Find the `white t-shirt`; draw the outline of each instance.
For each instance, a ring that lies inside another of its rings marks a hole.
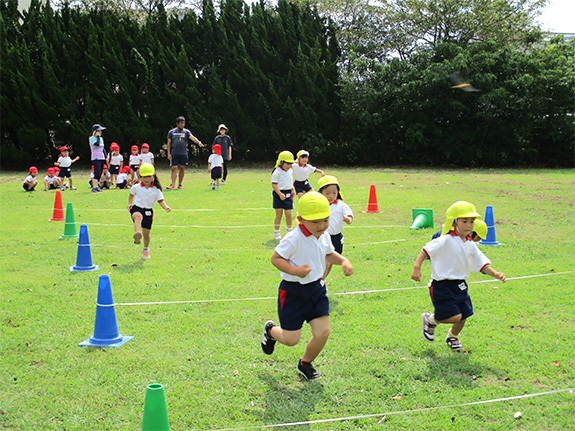
[[[111,180],[111,176],[110,172],[107,172],[105,175],[103,172],[102,176],[99,181],[106,182],[110,182]]]
[[[137,155],[130,154],[129,158],[129,162],[130,166],[139,166],[140,164],[140,157],[141,156]]]
[[[275,250],[280,256],[296,267],[306,264],[311,267],[311,271],[307,276],[303,278],[291,275],[281,272],[281,276],[283,280],[307,284],[316,281],[322,277],[326,268],[325,259],[326,256],[334,252],[334,247],[328,234],[324,232],[318,239],[308,232],[304,233],[305,226],[300,225],[285,236],[276,247]]]
[[[36,178],[31,175],[30,175],[25,178],[24,182],[26,182],[30,183],[36,180]]]
[[[220,155],[214,153],[209,156],[208,161],[211,165],[210,169],[212,169],[216,167],[222,167],[223,165],[223,157]]]
[[[149,152],[145,153],[142,152],[139,156],[141,163],[148,163],[152,164],[154,157],[153,153]]]
[[[161,190],[160,190],[154,186],[147,188],[142,183],[132,186],[130,190],[130,194],[135,196],[134,200],[133,205],[137,206],[141,208],[145,208],[149,209],[153,207],[156,202],[164,201],[164,196]]]
[[[487,266],[491,264],[490,260],[479,250],[475,242],[469,239],[463,242],[455,232],[450,232],[435,239],[429,242],[423,247],[422,251],[431,261],[432,279],[437,281],[442,280],[467,280],[471,271],[480,272]]]
[[[72,164],[72,160],[70,156],[64,157],[60,156],[57,161],[57,164],[58,162],[60,168],[67,168],[71,166]]]
[[[115,155],[111,154],[113,155],[110,155],[110,163],[111,165],[120,166],[123,161],[123,157],[121,154]]]
[[[293,173],[292,169],[285,171],[278,166],[272,173],[271,178],[271,182],[277,184],[279,190],[291,190],[293,187],[293,178],[292,173]]]
[[[293,173],[293,177],[295,181],[304,181],[308,179],[310,175],[316,171],[315,167],[309,164],[302,166],[297,162],[296,162],[292,164]]]
[[[344,216],[349,216],[353,217],[353,212],[347,204],[341,200],[336,200],[330,206],[330,211],[329,226],[326,232],[331,235],[335,235],[341,233],[343,230],[345,225],[343,219]]]
[[[58,178],[55,176],[51,177],[47,176],[46,175],[45,179],[49,185],[54,184],[54,181]]]
[[[116,184],[121,184],[126,181],[127,181],[128,177],[128,174],[124,172],[125,173],[119,173],[116,178]]]

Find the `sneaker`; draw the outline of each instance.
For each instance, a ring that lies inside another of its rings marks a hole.
[[[211,189],[214,190],[216,189],[215,183],[212,183],[211,185]]]
[[[166,188],[169,189],[171,190],[176,188],[172,183],[171,185]]]
[[[70,190],[77,190],[77,188],[72,186],[71,185]]]
[[[432,324],[430,319],[431,315],[431,313],[427,312],[429,313],[424,313],[421,315],[422,327],[422,333],[424,337],[427,341],[432,342],[435,340],[435,331],[436,325]]]
[[[61,191],[65,191],[66,190],[66,186],[62,186],[61,189]]]
[[[225,185],[226,183],[225,179],[224,181],[223,179],[221,182],[222,185]]]
[[[261,341],[261,345],[262,349],[265,354],[270,355],[273,353],[276,341],[269,335],[269,331],[275,326],[276,326],[272,320],[266,322],[264,326],[264,330],[263,335]]]
[[[312,363],[303,364],[301,358],[300,360],[297,367],[297,371],[302,375],[308,380],[313,380],[321,378],[321,376],[313,366]]]
[[[459,350],[463,349],[463,347],[458,337],[450,336],[450,334],[449,333],[446,339],[446,343],[451,349],[456,351]]]
[[[92,188],[91,192],[95,193],[99,191],[99,189],[97,188]]]
[[[215,190],[219,190],[219,187],[216,186]]]
[[[142,252],[142,258],[146,260],[151,258],[149,249],[143,249]]]
[[[279,232],[275,232],[274,235],[274,240],[281,240],[282,236],[281,238],[281,233]]]
[[[140,244],[141,242],[142,236],[143,236],[141,232],[135,232],[133,236],[134,242],[136,244]]]
[[[179,189],[183,189],[184,187],[180,184],[177,188]]]

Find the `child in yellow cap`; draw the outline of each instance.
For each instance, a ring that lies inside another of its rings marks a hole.
[[[336,252],[326,231],[329,225],[330,205],[326,197],[316,192],[308,192],[299,201],[298,227],[283,238],[276,248],[271,259],[272,264],[281,271],[282,280],[279,287],[278,311],[281,327],[275,325],[273,321],[266,322],[261,342],[262,350],[269,355],[273,353],[276,341],[287,346],[294,346],[299,342],[304,321],[308,321],[313,335],[307,344],[305,352],[297,367],[298,372],[310,381],[321,377],[312,364],[325,345],[330,333],[329,304],[325,283],[322,278],[326,262],[341,266],[346,277],[353,273],[353,268],[349,260]]]
[[[319,173],[323,176],[325,175],[323,171],[315,167],[308,163],[309,159],[309,153],[305,150],[300,150],[297,154],[297,160],[292,165],[294,181],[294,187],[298,197],[299,198],[308,192],[313,190],[309,182],[309,178],[312,173]]]
[[[286,151],[282,151],[279,155],[272,173],[271,177],[273,201],[273,207],[275,211],[274,230],[274,240],[281,240],[280,226],[284,211],[286,220],[287,234],[292,230],[292,220],[293,198],[294,193],[293,184],[293,176],[292,165],[294,161],[293,153]]]
[[[140,244],[143,236],[144,242],[144,247],[142,253],[144,259],[150,259],[149,245],[150,241],[150,235],[153,219],[153,207],[157,201],[166,212],[171,212],[171,208],[165,203],[161,185],[155,171],[154,166],[148,163],[144,163],[139,167],[140,177],[140,183],[131,186],[128,206],[134,225],[134,233],[133,238],[135,244]]]
[[[428,242],[422,249],[416,260],[411,278],[419,282],[421,278],[421,265],[427,259],[431,260],[432,281],[429,289],[434,308],[434,313],[424,312],[421,316],[423,337],[428,341],[433,342],[435,338],[435,328],[438,323],[452,324],[446,338],[447,345],[453,350],[459,350],[463,348],[459,338],[460,333],[464,326],[467,318],[473,315],[473,307],[468,291],[467,279],[471,271],[481,272],[505,282],[506,278],[504,274],[495,270],[491,265],[490,260],[480,251],[470,235],[473,234],[475,218],[479,216],[474,205],[464,201],[459,201],[450,206],[446,213],[446,219],[441,236]]]

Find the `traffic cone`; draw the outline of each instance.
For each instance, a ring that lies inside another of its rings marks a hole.
[[[493,206],[487,206],[485,216],[485,220],[484,220],[488,227],[487,238],[480,241],[479,244],[490,246],[496,246],[500,244],[496,239],[495,227],[494,223]]]
[[[77,256],[76,265],[70,267],[70,271],[97,271],[99,268],[99,266],[92,263],[92,259],[87,225],[81,224],[80,230],[78,248]]]
[[[142,431],[171,431],[167,411],[165,392],[163,385],[157,383],[148,385],[146,391]]]
[[[367,211],[364,212],[367,213],[380,213],[380,211],[378,208],[377,198],[376,194],[375,187],[374,185],[371,185],[368,206]]]
[[[48,221],[65,221],[64,213],[63,210],[62,199],[60,190],[57,190],[55,195],[55,199],[52,218]]]
[[[79,236],[77,231],[74,213],[73,206],[72,202],[68,202],[66,210],[66,217],[64,233],[59,239],[66,238],[78,238]]]
[[[124,336],[119,334],[112,292],[110,279],[108,275],[100,275],[99,280],[95,321],[94,335],[79,344],[79,346],[110,347],[116,348],[131,340],[134,336]]]
[[[412,209],[412,214],[413,222],[410,228],[412,230],[424,228],[434,227],[433,214],[433,209]]]

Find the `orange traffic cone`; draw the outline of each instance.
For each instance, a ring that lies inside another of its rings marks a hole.
[[[380,211],[378,208],[377,198],[375,188],[375,186],[371,184],[368,206],[366,213],[380,213]]]
[[[64,210],[63,211],[62,199],[60,190],[57,190],[56,192],[52,218],[48,221],[65,221]]]

